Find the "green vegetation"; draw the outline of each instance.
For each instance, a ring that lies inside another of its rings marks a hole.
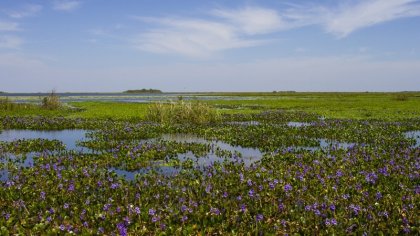
[[[336,118],[366,120],[378,119],[385,120],[399,120],[420,117],[420,92],[392,93],[297,93],[278,92],[274,93],[211,93],[193,94],[198,97],[203,96],[215,96],[215,100],[209,100],[201,101],[217,109],[222,114],[256,114],[266,110],[276,110],[281,109],[289,111],[299,111],[313,113],[326,118]],[[128,103],[86,101],[88,102],[73,102],[56,110],[41,109],[37,106],[31,105],[16,106],[13,110],[2,110],[1,116],[60,116],[72,118],[106,119],[127,120],[134,120],[145,119],[148,111],[148,104],[142,103]],[[229,99],[223,100],[226,95]]]
[[[124,91],[124,93],[133,94],[141,94],[145,93],[147,94],[154,93],[152,94],[161,93],[163,92],[161,90],[153,89],[141,89],[139,90],[130,90]]]
[[[6,98],[0,98],[0,111],[4,112],[14,112],[24,110],[28,110],[33,108],[36,106],[29,104],[20,104],[12,102],[8,97],[4,97]]]
[[[64,138],[51,131],[51,139],[31,138],[0,142],[0,235],[114,235],[356,235],[416,235],[420,228],[418,217],[420,187],[418,162],[420,141],[408,136],[407,131],[420,130],[420,118],[412,118],[399,121],[340,119],[319,119],[318,115],[301,111],[276,110],[268,111],[260,107],[251,107],[261,112],[254,114],[231,114],[223,116],[221,122],[206,124],[189,123],[160,125],[153,122],[101,119],[115,114],[106,114],[100,119],[91,118],[87,119],[52,117],[0,117],[0,125],[13,136],[13,129],[39,129],[44,136],[47,130],[72,129],[90,129],[85,139],[76,143],[83,151],[65,150],[70,134],[79,130],[64,130]],[[104,103],[98,111],[118,107],[119,103]],[[86,105],[85,110],[73,114],[79,116],[92,108]],[[144,113],[147,114],[148,104],[144,104]],[[132,109],[129,105],[120,111]],[[297,127],[288,123],[299,122]],[[91,103],[92,107],[102,103]]]
[[[62,105],[60,101],[60,100],[59,96],[54,92],[56,91],[52,91],[50,94],[42,99],[42,107],[46,109],[53,110],[59,109]]]
[[[154,103],[149,105],[146,119],[149,120],[165,124],[199,124],[212,123],[217,121],[220,119],[220,115],[218,111],[210,106],[208,104],[196,101],[192,102],[187,102],[180,100],[176,102],[164,103]]]

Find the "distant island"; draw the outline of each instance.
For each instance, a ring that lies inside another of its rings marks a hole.
[[[153,89],[143,89],[139,90],[127,90],[122,93],[136,94],[151,93],[162,93],[162,91],[161,90]]]

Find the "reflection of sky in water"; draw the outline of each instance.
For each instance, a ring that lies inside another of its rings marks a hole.
[[[191,152],[180,154],[178,154],[176,158],[182,162],[192,160],[196,168],[206,167],[218,162],[220,163],[226,161],[234,162],[239,161],[243,161],[246,167],[262,158],[263,154],[259,149],[253,148],[246,148],[238,146],[233,146],[221,141],[210,141],[192,134],[165,134],[160,137],[161,140],[182,143],[190,143],[209,144],[212,146],[212,150],[204,156],[197,157]],[[124,177],[128,180],[134,180],[136,174],[147,174],[152,168],[159,173],[166,175],[172,175],[178,173],[181,169],[168,166],[156,166],[132,171],[127,171],[115,168],[109,168],[118,175]],[[234,154],[237,153],[241,155],[241,157],[233,158],[226,158],[217,156],[214,151],[218,148],[221,150],[229,151]],[[155,142],[160,139],[150,139],[146,141],[149,141]],[[144,140],[140,142],[145,142]]]
[[[52,140],[54,139],[63,142],[67,150],[81,151],[81,153],[88,150],[85,148],[79,147],[76,145],[77,141],[81,141],[85,139],[86,130],[71,130],[49,131],[25,130],[3,130],[0,134],[0,141],[6,142],[10,142],[21,139],[39,139],[37,138]],[[38,154],[34,153],[30,153],[23,155],[22,154],[16,155],[9,153],[3,153],[0,162],[3,163],[7,163],[7,160],[11,160],[17,168],[24,167],[33,167],[34,163],[33,157]],[[9,172],[5,167],[0,170],[0,180],[4,181],[8,180]],[[25,155],[26,159],[22,162],[21,161]]]
[[[183,100],[248,100],[255,99],[255,97],[239,96],[220,96],[202,95],[198,96],[193,94],[117,94],[94,94],[76,94],[58,94],[62,102],[89,101],[99,101],[122,102],[128,102],[143,103],[153,101],[166,101],[171,100],[175,101],[182,97]],[[40,102],[40,97],[44,97],[50,94],[5,94],[4,96],[8,96],[12,100],[19,103],[30,102]]]
[[[77,147],[76,142],[80,141],[85,139],[86,130],[71,130],[49,131],[25,130],[3,130],[0,134],[0,141],[9,142],[20,139],[35,139],[39,138],[52,140],[55,139],[63,142],[68,150],[82,150],[82,147]]]
[[[410,131],[405,133],[405,137],[408,138],[416,140],[415,148],[416,147],[420,147],[420,130],[416,130],[418,131]]]

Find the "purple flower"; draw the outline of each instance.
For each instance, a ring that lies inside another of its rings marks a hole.
[[[335,211],[336,208],[334,204],[331,204],[329,207],[331,211]]]
[[[152,219],[153,224],[154,223],[160,220],[160,217],[156,216],[153,216]]]
[[[246,205],[245,204],[241,204],[240,207],[242,212],[245,212],[246,210]]]
[[[59,227],[61,231],[64,231],[65,229],[65,227],[62,223]]]
[[[68,188],[68,192],[69,191],[71,192],[75,190],[75,187],[73,183],[71,183]]]
[[[291,185],[290,184],[286,184],[284,187],[284,191],[287,192],[291,191],[293,189]]]
[[[111,204],[105,204],[103,208],[104,211],[108,211],[111,206]]]
[[[183,222],[187,221],[188,217],[189,216],[184,215],[181,220]]]
[[[135,207],[135,211],[138,216],[140,213],[140,208],[139,207]]]
[[[377,192],[376,195],[376,199],[378,200],[382,198],[382,196],[381,192]]]
[[[45,196],[46,196],[45,192],[42,191],[40,194],[41,199],[44,200],[45,200]]]
[[[122,222],[117,224],[117,228],[119,232],[120,235],[122,236],[126,236],[127,234],[127,229],[124,223]]]
[[[151,210],[150,208],[148,212],[150,216],[154,216],[156,213],[156,212],[152,207]]]
[[[111,185],[111,189],[115,189],[119,187],[119,184],[118,183],[114,183]]]
[[[217,208],[215,208],[211,207],[210,212],[216,215],[220,215],[220,210]]]
[[[262,221],[264,217],[263,216],[262,214],[258,214],[256,217],[256,219],[258,222]]]
[[[283,203],[279,203],[278,205],[278,209],[279,211],[283,211],[285,207]]]
[[[69,208],[69,204],[67,203],[64,204],[64,209],[68,209]]]
[[[185,212],[188,208],[184,205],[182,205],[181,208],[181,212]]]
[[[248,193],[249,197],[253,198],[254,196],[254,190],[252,189],[250,189]]]
[[[325,220],[325,224],[326,226],[330,226],[331,224],[330,220],[328,218],[326,219]]]
[[[212,188],[212,187],[209,183],[209,185],[207,185],[205,189],[206,193],[210,194],[209,193],[211,192]]]

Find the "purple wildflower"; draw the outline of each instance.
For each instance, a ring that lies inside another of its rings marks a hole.
[[[284,187],[284,191],[287,192],[291,191],[292,190],[292,186],[290,184],[286,184]]]
[[[126,236],[127,234],[127,229],[124,223],[122,222],[117,224],[117,228],[119,232],[120,235],[122,236]]]

